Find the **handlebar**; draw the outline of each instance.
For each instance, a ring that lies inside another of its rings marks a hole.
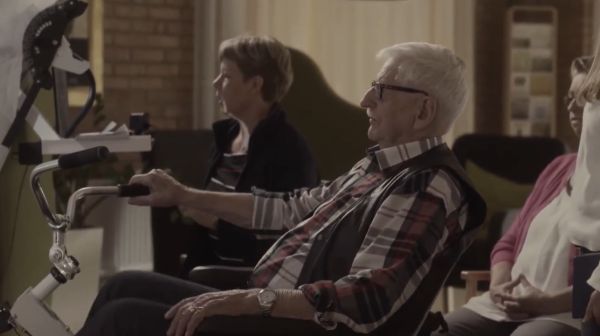
[[[36,166],[32,171],[30,177],[30,182],[33,193],[43,214],[46,218],[50,227],[54,229],[61,229],[64,225],[61,219],[51,211],[48,202],[39,182],[39,176],[43,173],[61,168],[65,169],[75,167],[100,161],[104,159],[108,156],[109,152],[106,147],[96,147],[61,156],[59,159],[46,162]]]
[[[100,146],[102,147],[95,147],[61,156],[58,160],[58,167],[61,169],[65,169],[74,168],[102,161],[108,157],[109,151],[107,147]]]
[[[150,194],[150,188],[141,184],[128,184],[113,186],[92,186],[81,188],[72,193],[68,201],[65,215],[52,212],[40,183],[40,174],[53,170],[73,168],[100,161],[108,157],[110,151],[105,147],[96,147],[61,156],[60,158],[37,165],[31,172],[30,179],[32,189],[41,210],[46,219],[49,226],[52,230],[52,246],[49,251],[49,259],[53,266],[51,273],[32,290],[32,294],[39,299],[44,298],[56,288],[59,284],[71,279],[80,271],[78,262],[74,257],[68,254],[65,242],[66,233],[75,219],[75,214],[79,201],[88,196],[97,196],[136,197]]]
[[[123,184],[116,186],[102,186],[86,187],[76,190],[70,197],[68,201],[66,214],[67,216],[67,221],[71,221],[74,219],[77,203],[80,200],[88,196],[95,195],[105,195],[109,196],[111,195],[119,197],[129,197],[142,196],[150,194],[150,189],[146,186],[139,184]]]
[[[150,190],[147,186],[140,184],[125,184],[123,185],[118,185],[119,192],[118,196],[121,197],[132,197],[149,195],[150,194]]]

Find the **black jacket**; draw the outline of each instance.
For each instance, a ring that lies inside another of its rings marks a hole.
[[[319,181],[315,162],[307,143],[294,127],[286,121],[285,113],[279,105],[275,104],[266,118],[257,125],[250,137],[246,165],[236,185],[236,192],[250,192],[253,186],[270,191],[290,191],[297,188],[316,186]],[[213,175],[225,152],[228,152],[232,142],[238,134],[240,126],[238,122],[232,119],[225,119],[212,124],[215,137],[215,147],[210,160],[210,168],[205,183],[205,187]]]
[[[255,187],[270,191],[289,191],[299,188],[316,186],[319,182],[316,164],[307,143],[295,128],[286,121],[285,113],[279,104],[275,104],[267,116],[255,128],[250,137],[246,164],[240,176],[235,189],[236,192],[249,192]],[[256,239],[254,232],[240,228],[223,220],[218,220],[217,233],[208,238],[208,231],[199,227],[198,237],[190,248],[183,270],[184,275],[196,265],[217,264],[240,265],[253,266],[275,240]],[[240,123],[233,119],[225,119],[213,124],[215,143],[209,162],[209,169],[204,185],[207,186],[223,157],[223,153],[229,152],[231,144],[239,132]],[[219,256],[228,258],[243,259],[242,263],[221,258]]]

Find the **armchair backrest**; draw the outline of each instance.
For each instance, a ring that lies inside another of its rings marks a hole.
[[[465,169],[473,184],[483,197],[488,205],[488,213],[479,235],[472,245],[469,252],[460,261],[449,281],[451,285],[463,284],[459,276],[460,270],[489,270],[490,266],[489,256],[493,247],[502,234],[502,220],[494,220],[504,218],[504,213],[512,209],[521,207],[530,193],[537,178],[543,170],[552,160],[566,151],[564,144],[559,139],[544,137],[516,137],[504,135],[486,134],[469,134],[459,137],[454,143],[452,149],[461,164]]]
[[[462,165],[466,167],[467,161],[471,161],[480,167],[492,173],[517,183],[525,183],[530,184],[534,183],[540,173],[553,159],[566,151],[564,144],[559,139],[544,137],[516,137],[504,135],[478,134],[469,134],[459,137],[454,143],[452,149]]]
[[[358,160],[364,156],[369,145],[367,134],[368,121],[364,109],[348,102],[335,93],[327,83],[318,66],[310,57],[297,49],[289,48],[294,72],[294,81],[289,91],[282,101],[283,106],[287,112],[290,121],[307,140],[315,156],[321,179],[332,179],[349,170]]]

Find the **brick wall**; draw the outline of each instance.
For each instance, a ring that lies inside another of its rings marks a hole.
[[[502,133],[504,124],[503,113],[503,108],[505,56],[505,23],[506,13],[510,5],[544,5],[556,7],[558,15],[557,95],[556,99],[557,113],[557,137],[566,142],[571,146],[575,146],[577,141],[568,124],[568,112],[562,107],[562,96],[567,92],[570,82],[569,66],[572,59],[589,50],[591,18],[586,18],[585,10],[589,8],[588,0],[487,0],[485,1],[476,1],[475,36],[475,88],[475,115],[476,131],[486,133]]]
[[[105,111],[108,116],[119,123],[126,123],[131,112],[148,112],[154,129],[190,128],[192,121],[193,51],[193,0],[104,0],[104,81]]]

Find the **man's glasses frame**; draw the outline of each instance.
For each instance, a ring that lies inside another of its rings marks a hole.
[[[372,81],[371,86],[373,88],[375,88],[375,92],[379,100],[382,100],[383,96],[383,93],[384,89],[407,92],[412,93],[418,93],[423,94],[426,96],[430,96],[427,92],[422,90],[395,85],[381,83],[377,81]]]

